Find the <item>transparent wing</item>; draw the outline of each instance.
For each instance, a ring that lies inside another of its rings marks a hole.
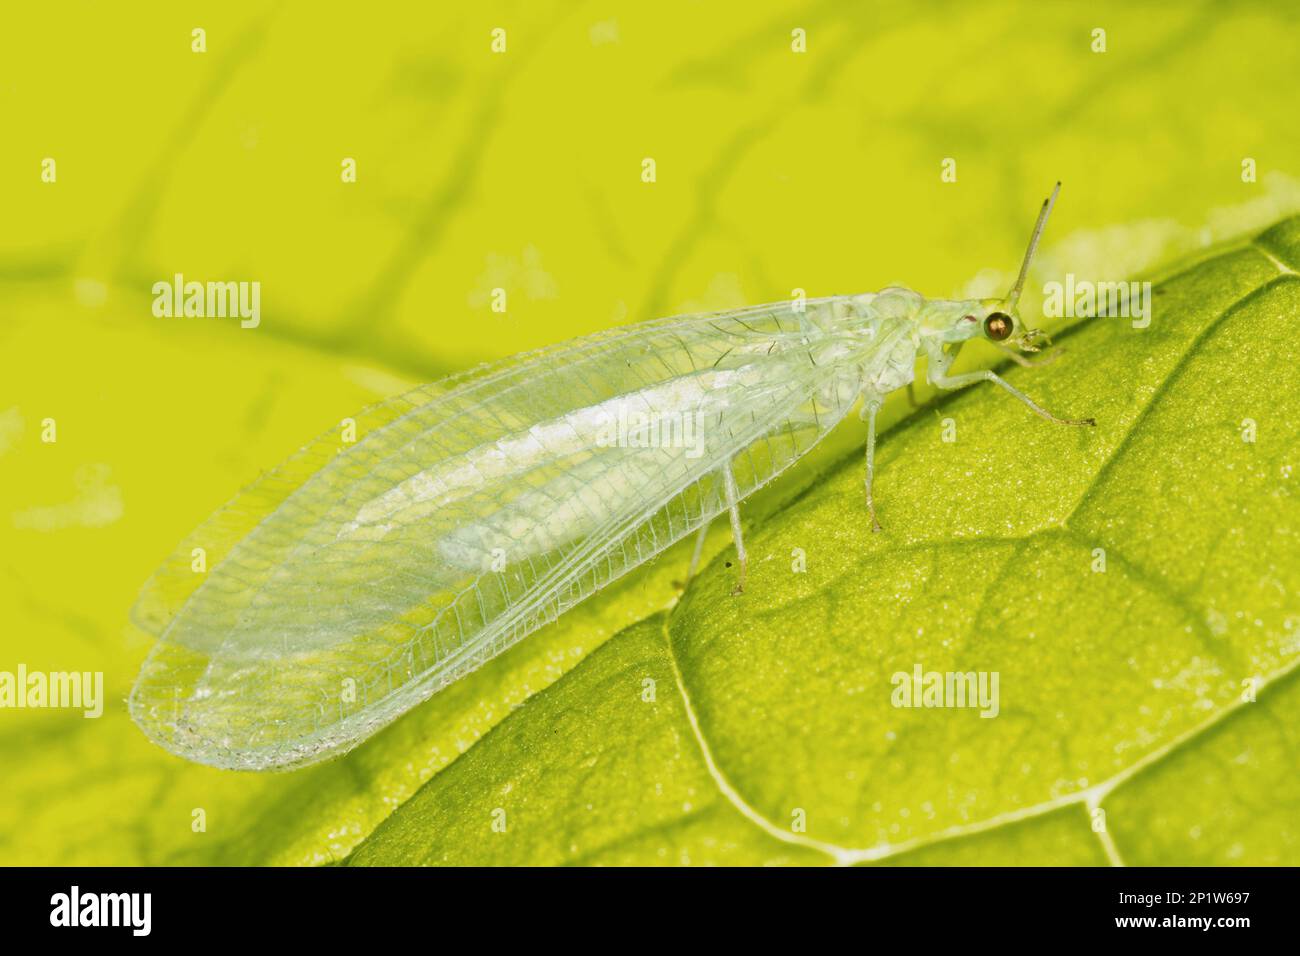
[[[153,739],[184,757],[220,766],[260,769],[313,762],[352,745],[724,510],[719,467],[730,461],[743,497],[787,467],[845,415],[861,383],[860,357],[785,304],[724,314],[682,317],[618,330],[524,356],[394,398],[358,416],[360,441],[342,447],[337,431],[329,432],[230,504],[192,535],[143,591],[135,619],[161,636],[131,693],[132,716]],[[200,576],[189,569],[193,547],[206,548],[209,571]],[[832,302],[808,302],[813,318]]]

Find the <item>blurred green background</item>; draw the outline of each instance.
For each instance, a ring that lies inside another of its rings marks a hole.
[[[0,863],[323,862],[343,857],[401,802],[526,698],[555,680],[609,635],[669,600],[674,569],[661,565],[514,650],[339,763],[286,776],[247,776],[187,765],[145,742],[122,705],[149,643],[127,620],[138,587],[187,531],[249,481],[365,403],[468,365],[624,323],[691,310],[905,284],[933,297],[1000,288],[1017,266],[1035,209],[1056,178],[1066,183],[1045,248],[1044,266],[1119,278],[1296,208],[1300,145],[1294,98],[1300,32],[1293,4],[1032,3],[535,3],[380,4],[334,9],[314,4],[53,2],[7,9],[0,35],[0,521],[0,669],[103,670],[109,702],[102,720],[55,711],[0,711]],[[178,272],[193,280],[260,281],[262,322],[153,317],[150,286]],[[192,808],[205,807],[209,832],[192,832]],[[496,287],[509,295],[504,315],[489,308]],[[506,29],[506,52],[491,51],[493,28]],[[957,182],[940,181],[943,160],[956,160]],[[1257,162],[1258,182],[1242,182],[1243,159]],[[356,159],[356,183],[341,181],[344,159]],[[806,53],[791,50],[794,29],[806,30]],[[57,442],[40,440],[44,420],[56,422]],[[642,182],[643,159],[655,160],[656,182]],[[193,52],[193,29],[205,30],[206,52]],[[56,181],[42,181],[43,160],[55,160]]]

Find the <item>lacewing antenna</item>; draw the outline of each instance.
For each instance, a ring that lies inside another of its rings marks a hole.
[[[1015,307],[1022,292],[1029,268],[1049,216],[1061,187],[1061,183],[1058,180],[1051,194],[1043,203],[1035,226],[1018,276],[1012,288],[1008,294],[1007,300],[1011,308]]]

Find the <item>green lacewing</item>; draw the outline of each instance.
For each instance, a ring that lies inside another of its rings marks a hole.
[[[880,530],[872,494],[876,415],[887,393],[911,384],[918,356],[926,356],[929,382],[943,389],[991,381],[1052,422],[1091,426],[1092,421],[1058,419],[991,371],[947,374],[962,344],[976,337],[1031,353],[1046,337],[1023,323],[1016,310],[1029,266],[1060,187],[1042,205],[1016,284],[1002,299],[929,300],[904,287],[638,323],[485,366],[379,403],[356,416],[359,440],[340,449],[337,430],[330,430],[234,499],[192,534],[146,585],[132,615],[157,638],[129,698],[132,717],[150,738],[181,757],[217,767],[260,770],[292,768],[338,755],[676,542],[697,534],[693,570],[709,523],[726,511],[733,531],[742,592],[747,568],[738,504],[799,460],[859,402],[867,426],[865,498],[873,530]],[[196,547],[208,556],[205,574],[191,567]]]

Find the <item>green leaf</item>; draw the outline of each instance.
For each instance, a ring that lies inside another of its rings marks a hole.
[[[863,505],[861,458],[847,457],[797,499],[748,530],[750,570],[747,593],[733,597],[727,549],[690,586],[676,609],[622,632],[499,725],[389,817],[350,857],[353,863],[780,863],[795,862],[1232,864],[1300,863],[1300,793],[1294,728],[1300,724],[1300,506],[1293,467],[1300,443],[1300,376],[1293,343],[1300,304],[1300,217],[1168,277],[1155,287],[1149,328],[1112,316],[1083,321],[1063,337],[1064,357],[1045,369],[1010,368],[1006,378],[1061,415],[1097,417],[1097,429],[1053,427],[989,384],[957,393],[915,413],[882,439],[876,491],[886,532],[871,534]],[[896,708],[892,676],[926,671],[998,673],[999,708],[988,720],[975,708]]]

